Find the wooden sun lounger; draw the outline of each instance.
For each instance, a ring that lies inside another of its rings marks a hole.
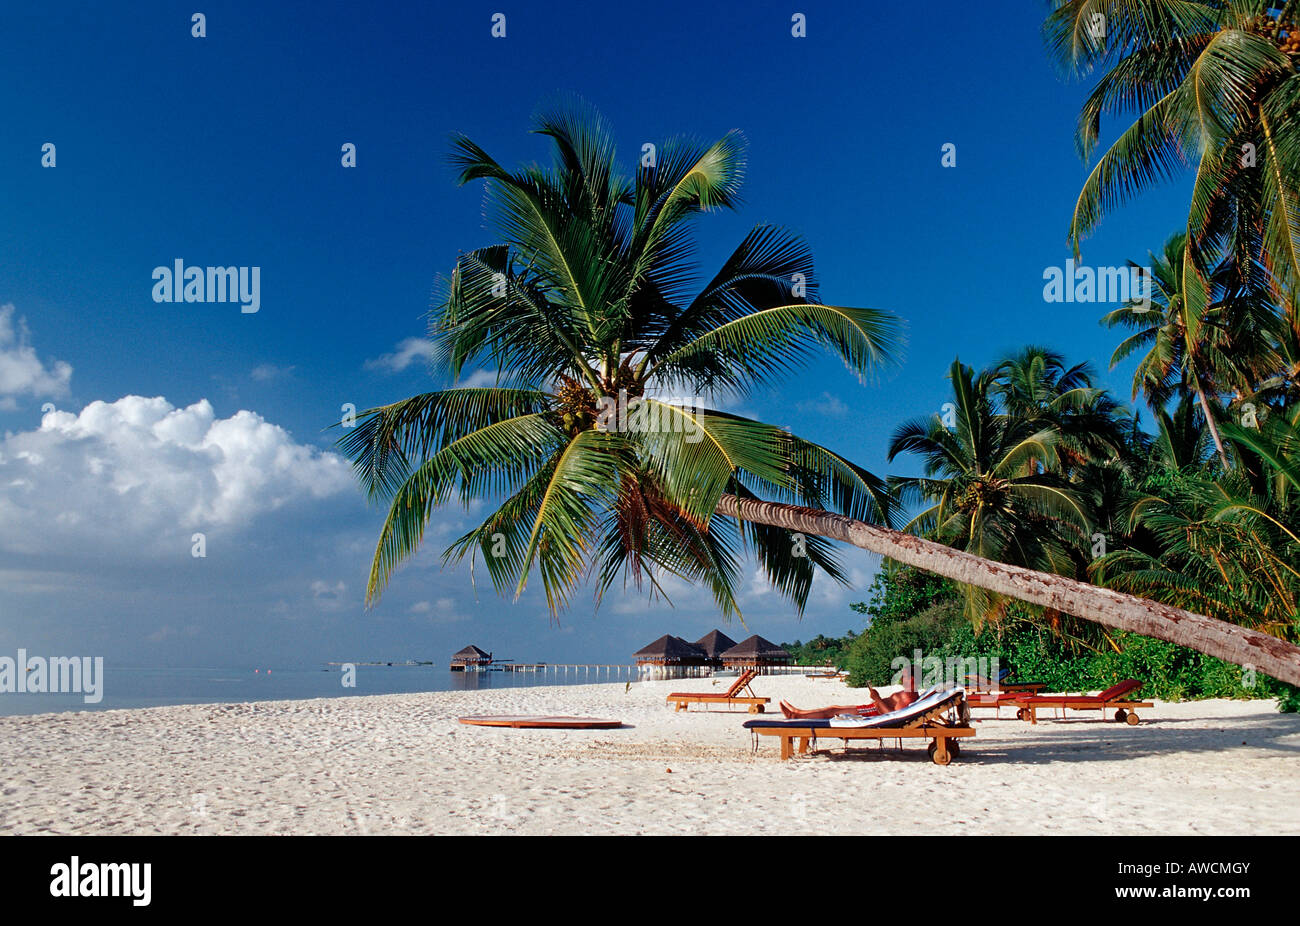
[[[974,710],[980,708],[993,709],[996,717],[1000,719],[1000,708],[1005,707],[1019,706],[1015,703],[1035,693],[1026,691],[1012,692],[1008,691],[992,692],[985,692],[967,693],[967,704],[969,709]]]
[[[847,751],[849,740],[923,738],[932,740],[928,749],[930,758],[937,764],[946,765],[961,752],[956,739],[975,736],[975,730],[969,726],[963,689],[958,688],[922,699],[907,707],[892,713],[864,719],[862,725],[840,726],[826,720],[748,721],[743,725],[755,735],[755,746],[759,735],[780,737],[781,759],[786,760],[794,756],[798,739],[798,755],[805,755],[815,744],[818,737],[842,740]]]
[[[1001,676],[996,681],[976,674],[966,677],[965,686],[969,694],[985,694],[993,692],[1023,692],[1033,694],[1037,694],[1047,686],[1042,683],[1004,683]]]
[[[1005,705],[1017,708],[1017,718],[1035,724],[1038,718],[1037,713],[1040,708],[1059,709],[1063,718],[1065,710],[1101,710],[1103,722],[1106,712],[1113,709],[1115,721],[1135,725],[1141,721],[1134,709],[1155,707],[1152,702],[1132,700],[1143,683],[1135,679],[1128,679],[1094,695],[1039,695],[1015,698],[1007,701]]]
[[[765,704],[770,703],[770,698],[755,696],[750,684],[758,675],[757,670],[749,669],[743,672],[727,692],[682,692],[672,693],[666,696],[666,702],[675,704],[675,711],[687,710],[690,704],[724,705],[731,706],[738,705],[747,707],[749,713],[763,713]],[[741,691],[748,691],[749,695],[741,695]]]

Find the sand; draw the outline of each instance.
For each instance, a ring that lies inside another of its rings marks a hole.
[[[1095,711],[1033,726],[1010,719],[980,721],[962,756],[945,768],[930,763],[920,739],[903,749],[857,746],[846,756],[837,742],[822,741],[828,751],[782,763],[775,740],[764,737],[754,754],[743,713],[673,712],[663,701],[669,690],[710,690],[713,680],[601,684],[0,717],[0,833],[7,834],[1199,834],[1300,834],[1300,715],[1277,713],[1275,701],[1158,702],[1137,727],[1096,721]],[[579,715],[622,719],[625,729],[588,731],[514,730],[461,726],[458,716],[483,713]],[[758,694],[807,706],[862,700],[839,681],[767,676],[756,683]]]

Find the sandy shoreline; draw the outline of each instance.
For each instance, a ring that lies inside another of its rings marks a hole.
[[[674,713],[663,701],[670,690],[710,689],[710,679],[634,684],[619,683],[0,717],[0,834],[509,834],[1300,834],[1300,714],[1279,714],[1273,701],[1158,703],[1137,727],[1076,720],[1030,724],[985,719],[952,766],[934,766],[920,747],[827,754],[781,763],[774,740],[764,738],[754,755],[742,713]],[[456,718],[473,713],[562,714],[620,718],[627,728],[601,731],[533,731],[468,727]],[[839,682],[775,676],[757,682],[758,694],[806,706],[861,700]]]

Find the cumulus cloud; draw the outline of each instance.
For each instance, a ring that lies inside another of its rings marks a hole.
[[[0,549],[16,553],[54,552],[97,543],[111,549],[147,549],[164,543],[173,550],[181,539],[188,550],[188,531],[239,531],[267,513],[296,502],[322,499],[353,488],[348,463],[341,457],[294,441],[286,431],[250,411],[240,411],[228,418],[218,418],[207,399],[177,409],[163,398],[129,395],[111,403],[96,400],[77,414],[57,410],[44,415],[38,430],[6,434],[0,441]]]
[[[366,361],[365,366],[368,369],[394,373],[402,372],[417,361],[426,361],[432,356],[433,344],[425,338],[411,337],[399,342],[394,351]]]
[[[55,360],[47,363],[39,358],[30,342],[30,336],[25,320],[20,318],[15,321],[15,308],[11,303],[0,307],[0,409],[16,408],[15,396],[25,395],[59,397],[67,394],[73,369],[69,363]]]

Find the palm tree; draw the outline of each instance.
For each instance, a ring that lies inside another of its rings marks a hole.
[[[1225,425],[1226,432],[1244,461],[1243,474],[1251,483],[1251,491],[1267,498],[1270,510],[1283,519],[1295,520],[1300,507],[1300,404],[1270,412],[1263,420],[1250,427],[1229,423]],[[1294,527],[1300,533],[1300,524]]]
[[[1128,506],[1130,523],[1156,537],[1155,551],[1129,546],[1112,552],[1092,563],[1091,576],[1106,586],[1134,594],[1154,596],[1166,602],[1222,616],[1244,626],[1258,628],[1278,637],[1296,639],[1300,631],[1300,528],[1268,486],[1258,492],[1244,471],[1221,475],[1216,479],[1189,471],[1169,473],[1159,480],[1158,494],[1138,494]],[[1270,433],[1251,432],[1249,439],[1285,468],[1278,472],[1278,484],[1297,477],[1300,473],[1289,450]],[[1235,441],[1246,435],[1235,424],[1224,425]]]
[[[852,544],[963,583],[1198,649],[1300,683],[1300,648],[1257,632],[1061,577],[993,562],[882,526],[890,517],[884,483],[840,456],[772,426],[667,396],[739,392],[788,372],[813,351],[829,349],[862,375],[891,357],[897,340],[894,319],[884,312],[827,305],[818,298],[810,255],[799,239],[772,227],[755,228],[711,279],[697,286],[689,271],[690,220],[709,209],[734,207],[742,169],[741,139],[733,132],[708,147],[671,141],[642,162],[631,182],[618,175],[610,134],[594,114],[544,112],[536,128],[556,146],[556,167],[506,170],[468,139],[457,137],[454,157],[463,183],[482,178],[503,243],[462,254],[431,322],[438,359],[454,376],[482,361],[502,371],[497,387],[433,391],[362,413],[358,426],[340,441],[373,498],[391,500],[368,580],[368,600],[374,602],[397,564],[418,548],[432,512],[451,501],[499,500],[495,511],[444,553],[445,561],[479,551],[498,590],[519,593],[536,567],[553,611],[563,606],[586,575],[601,593],[621,575],[637,582],[670,573],[708,585],[724,614],[736,613],[737,547],[743,535],[778,588],[798,605],[805,601],[815,567],[839,575],[829,539]],[[608,414],[626,399],[628,416]]]
[[[1254,412],[1265,406],[1284,409],[1300,403],[1300,291],[1296,291],[1287,304],[1280,305],[1271,324],[1260,326],[1267,331],[1273,355],[1269,364],[1259,364],[1253,390],[1246,391],[1235,403],[1239,412],[1248,404]]]
[[[1197,426],[1194,405],[1189,398],[1183,397],[1178,402],[1171,414],[1162,408],[1156,410],[1157,433],[1149,448],[1149,459],[1159,470],[1176,471],[1187,469],[1198,470],[1204,466],[1209,451],[1205,438],[1206,433]]]
[[[1038,389],[1044,377],[999,379],[1000,368],[978,374],[955,360],[949,373],[954,392],[952,428],[938,415],[906,422],[895,431],[889,450],[890,462],[904,452],[919,455],[924,463],[924,477],[898,477],[892,482],[903,501],[929,503],[906,527],[981,557],[1051,572],[1073,574],[1075,570],[1071,550],[1087,532],[1088,518],[1084,505],[1058,471],[1063,435],[1045,410],[1063,407]],[[967,615],[976,622],[1000,613],[1003,602],[982,589],[967,587]],[[1057,399],[1081,386],[1075,374],[1067,373]],[[1000,413],[994,402],[999,393],[1010,398],[1008,413]],[[1021,374],[1037,363],[1010,363]],[[1025,387],[1032,385],[1032,401],[1027,403]]]
[[[993,372],[993,390],[1006,415],[1038,423],[1037,430],[1050,429],[1057,434],[1057,471],[1067,476],[1092,460],[1116,457],[1125,444],[1129,424],[1122,409],[1105,390],[1093,385],[1093,371],[1087,362],[1068,367],[1062,353],[1032,344],[1000,362]]]
[[[1220,415],[1217,397],[1229,383],[1246,392],[1252,375],[1247,362],[1268,350],[1254,341],[1268,325],[1244,311],[1229,317],[1221,303],[1207,306],[1204,301],[1187,296],[1188,269],[1182,258],[1186,250],[1186,233],[1178,232],[1166,241],[1161,255],[1150,254],[1151,277],[1149,298],[1135,298],[1103,316],[1102,325],[1135,330],[1117,346],[1109,362],[1112,369],[1126,358],[1145,349],[1134,374],[1132,397],[1142,394],[1153,409],[1161,409],[1176,395],[1195,396],[1225,471],[1230,466],[1216,418]]]
[[[1102,116],[1137,117],[1092,168],[1078,199],[1068,233],[1077,257],[1079,240],[1093,230],[1104,214],[1190,164],[1196,168],[1186,228],[1188,239],[1181,261],[1187,265],[1186,293],[1202,307],[1205,277],[1224,259],[1233,261],[1242,277],[1252,277],[1255,263],[1268,268],[1279,293],[1293,288],[1300,279],[1300,91],[1300,33],[1291,19],[1297,0],[1288,0],[1274,18],[1272,0],[1054,0],[1054,9],[1042,27],[1049,54],[1065,72],[1074,75],[1102,72],[1077,121],[1076,147],[1086,162],[1099,142]]]
[[[722,390],[734,397],[796,365],[814,350],[829,349],[860,375],[891,359],[898,337],[895,317],[881,311],[824,304],[819,298],[811,254],[800,239],[774,226],[754,227],[711,279],[696,281],[691,266],[691,223],[700,212],[735,206],[743,168],[743,139],[733,131],[710,146],[670,141],[629,180],[618,174],[611,134],[596,114],[573,106],[541,113],[535,130],[553,141],[556,167],[507,170],[466,137],[453,140],[461,184],[483,179],[501,243],[462,254],[431,325],[438,359],[454,375],[483,360],[503,371],[499,386],[435,391],[364,412],[355,430],[342,441],[372,496],[391,498],[368,582],[368,600],[374,602],[397,564],[416,550],[433,509],[449,501],[499,500],[499,508],[445,551],[444,562],[481,554],[497,590],[520,594],[536,567],[553,614],[565,605],[585,578],[594,577],[598,598],[620,577],[662,594],[661,575],[670,574],[708,586],[724,616],[736,615],[741,541],[749,543],[773,584],[802,610],[817,566],[843,580],[831,545],[817,536],[796,539],[765,526],[712,516],[723,492],[823,507],[879,522],[888,516],[884,483],[834,453],[775,427],[705,405]]]
[[[1029,345],[997,364],[992,384],[994,393],[998,395],[1009,414],[1024,417],[1044,417],[1059,413],[1068,413],[1094,399],[1098,390],[1093,390],[1091,371],[1086,362],[1070,367],[1062,354],[1043,346]]]

